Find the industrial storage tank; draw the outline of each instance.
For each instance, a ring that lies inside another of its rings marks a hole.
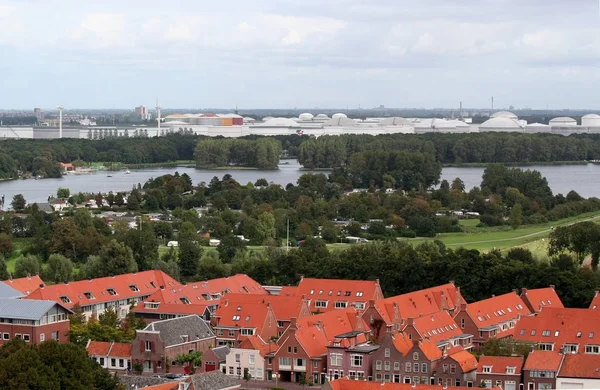
[[[590,114],[583,116],[581,121],[581,125],[585,127],[600,127],[600,115],[594,114]]]
[[[533,124],[528,124],[525,128],[525,132],[528,133],[550,133],[552,128],[548,125],[540,123],[531,123]]]
[[[332,116],[332,119],[339,118],[347,118],[347,115],[343,113],[337,113]]]
[[[480,132],[488,131],[495,132],[523,132],[523,128],[516,120],[506,117],[499,116],[490,119],[481,124],[479,128]]]
[[[511,112],[507,111],[500,111],[493,114],[492,114],[490,118],[499,118],[497,117],[508,118],[514,120],[518,120],[518,116],[515,114]]]
[[[299,120],[302,121],[312,121],[314,117],[314,115],[310,113],[303,113],[299,115]]]
[[[574,119],[570,117],[556,117],[558,118],[554,118],[549,121],[550,126],[576,126],[578,122]]]
[[[378,122],[379,127],[380,126],[412,126],[412,122],[410,120],[400,117],[392,117],[388,118],[385,118]]]
[[[196,120],[198,125],[204,125],[221,126],[222,122],[222,118],[215,114],[209,113],[205,114],[200,114]]]

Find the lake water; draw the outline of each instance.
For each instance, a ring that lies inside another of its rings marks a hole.
[[[235,180],[243,184],[250,182],[254,183],[258,178],[264,178],[268,181],[285,186],[289,183],[295,183],[299,177],[308,171],[300,170],[301,166],[295,160],[287,160],[288,164],[282,164],[278,170],[200,170],[190,167],[164,168],[133,170],[127,175],[123,171],[111,172],[112,177],[107,177],[107,172],[100,172],[90,175],[68,175],[60,179],[24,180],[17,180],[0,182],[0,195],[5,195],[7,207],[14,195],[21,192],[28,203],[39,202],[46,202],[48,197],[55,194],[59,187],[69,188],[71,193],[84,192],[107,192],[127,191],[139,183],[143,184],[150,178],[177,171],[181,174],[186,173],[192,178],[194,185],[203,181],[208,183],[215,176],[220,178],[227,173],[231,173]],[[600,165],[592,164],[585,165],[541,166],[529,166],[523,168],[539,170],[548,180],[553,192],[565,194],[572,189],[576,190],[579,194],[585,197],[600,197]],[[454,178],[459,177],[463,180],[467,189],[480,185],[484,168],[449,167],[442,170],[442,178],[451,182]]]

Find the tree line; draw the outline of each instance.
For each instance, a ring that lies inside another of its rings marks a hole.
[[[282,149],[280,141],[270,138],[259,138],[254,140],[250,140],[233,138],[226,138],[224,139],[201,139],[198,143],[195,150],[196,165],[200,168],[209,168],[229,166],[237,166],[254,167],[262,169],[277,169]]]

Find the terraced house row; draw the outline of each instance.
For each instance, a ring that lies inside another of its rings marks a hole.
[[[470,387],[500,387],[505,390],[518,390],[520,385],[530,390],[564,386],[575,383],[579,373],[571,368],[581,366],[578,356],[583,356],[586,362],[600,357],[600,345],[595,328],[600,318],[600,297],[596,296],[588,309],[565,309],[553,286],[540,289],[523,289],[468,304],[454,282],[392,297],[384,297],[379,281],[333,280],[302,278],[297,286],[264,287],[246,275],[237,275],[182,285],[159,270],[47,286],[37,277],[5,281],[4,285],[16,296],[8,298],[15,302],[52,302],[51,310],[63,311],[65,319],[77,303],[89,317],[113,307],[122,318],[133,308],[136,316],[145,320],[148,325],[129,346],[130,355],[125,357],[126,346],[107,343],[100,345],[91,341],[88,347],[91,354],[109,370],[126,370],[136,364],[142,365],[144,374],[187,371],[188,367],[175,363],[177,355],[195,350],[204,352],[202,371],[219,370],[229,376],[241,378],[246,370],[256,380],[322,384],[342,378],[377,382]],[[504,358],[483,355],[478,361],[472,353],[491,338],[509,338],[532,345],[536,350],[527,357]]]

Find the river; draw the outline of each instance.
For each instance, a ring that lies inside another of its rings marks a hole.
[[[289,183],[295,183],[300,176],[308,171],[300,170],[300,164],[294,160],[287,160],[288,164],[281,164],[279,170],[198,170],[191,167],[161,168],[133,170],[128,175],[123,171],[111,172],[112,177],[107,177],[107,171],[89,175],[67,175],[61,179],[17,180],[0,182],[0,195],[5,195],[7,208],[15,194],[22,194],[28,203],[39,202],[46,202],[49,195],[55,195],[59,187],[69,188],[71,193],[84,192],[107,192],[127,191],[139,183],[143,184],[150,178],[177,171],[181,174],[186,173],[192,178],[194,185],[203,181],[208,183],[215,176],[220,178],[229,172],[240,184],[253,183],[260,178],[264,178],[268,181],[285,186]],[[553,192],[565,194],[574,188],[583,197],[600,196],[600,165],[592,164],[585,165],[537,166],[529,166],[523,168],[539,170],[547,179]],[[451,182],[454,178],[459,177],[463,180],[467,189],[480,185],[484,168],[460,167],[447,167],[442,170],[442,179],[446,179]]]

